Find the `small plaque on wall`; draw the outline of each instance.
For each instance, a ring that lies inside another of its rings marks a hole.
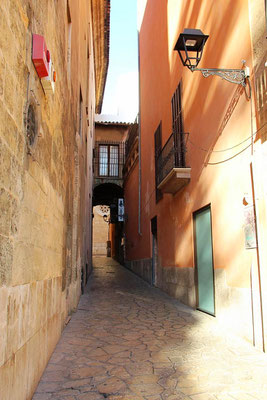
[[[124,220],[124,199],[120,198],[118,200],[118,220],[119,222],[123,222]]]
[[[254,206],[252,205],[247,205],[244,209],[244,223],[245,243],[245,248],[248,249],[253,249],[257,247],[256,238],[255,216],[254,211]]]

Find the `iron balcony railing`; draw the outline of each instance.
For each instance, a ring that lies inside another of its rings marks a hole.
[[[115,179],[123,179],[123,170],[125,159],[125,142],[100,141],[95,142],[94,157],[94,178]]]
[[[162,149],[159,153],[156,159],[156,181],[158,186],[171,171],[174,168],[186,168],[185,161],[185,152],[184,133],[172,133]]]

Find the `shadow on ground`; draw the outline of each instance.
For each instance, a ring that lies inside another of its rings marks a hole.
[[[246,343],[230,336],[218,326],[215,319],[199,312],[194,311],[147,284],[111,259],[102,257],[94,259],[94,270],[84,294],[81,298],[78,309],[64,331],[33,398],[35,400],[59,399],[74,400],[165,400],[263,400],[267,397],[267,361],[266,356],[256,351]]]

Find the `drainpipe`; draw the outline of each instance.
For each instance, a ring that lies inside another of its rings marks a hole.
[[[262,344],[263,352],[265,352],[264,326],[263,304],[262,291],[263,291],[262,282],[261,275],[262,277],[262,272],[260,260],[259,242],[258,219],[258,205],[256,201],[257,197],[255,191],[254,178],[254,174],[253,161],[251,161],[250,166],[251,181],[252,189],[252,193],[254,209],[255,228],[256,242],[257,266],[258,266],[259,286],[260,308],[261,322],[262,340]]]
[[[142,236],[141,223],[141,129],[140,125],[141,115],[141,103],[140,99],[141,95],[140,72],[140,45],[139,30],[138,33],[138,72],[139,92],[139,111],[138,132],[139,136],[138,145],[139,165],[138,176],[138,234]]]
[[[251,129],[251,158],[250,169],[251,181],[252,195],[254,214],[255,227],[256,245],[257,262],[258,272],[259,297],[260,303],[261,332],[262,334],[262,348],[264,353],[265,351],[264,323],[263,302],[263,288],[262,281],[263,273],[261,265],[260,248],[259,249],[260,243],[259,224],[260,224],[258,216],[258,198],[255,186],[255,170],[254,163],[255,165],[254,158],[254,136],[253,131],[254,133],[253,124],[253,98],[255,107],[256,105],[255,94],[256,90],[255,85],[255,81],[253,78],[254,96],[253,95],[252,85],[248,78],[248,81],[250,92],[248,99],[250,100],[250,107]],[[255,336],[254,339],[255,342]]]

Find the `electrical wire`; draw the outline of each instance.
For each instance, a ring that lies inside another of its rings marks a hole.
[[[239,152],[228,158],[221,161],[211,163],[209,162],[204,165],[218,165],[226,162],[231,160],[239,155],[245,151],[250,147],[251,147],[252,143],[251,143]],[[254,134],[246,139],[242,142],[228,149],[222,150],[220,151],[226,151],[234,148],[238,146],[251,138],[257,134],[267,123],[265,123],[262,127],[257,130]],[[141,211],[143,211],[147,204],[150,202],[151,198],[156,191],[156,189],[154,189],[150,194],[146,203],[142,206]]]
[[[225,152],[233,149],[239,146],[244,143],[250,139],[251,139],[251,143],[243,149],[237,153],[230,157],[221,161],[215,162],[210,163],[210,162],[204,164],[207,165],[218,165],[229,161],[233,159],[245,151],[252,146],[252,152],[253,150],[253,137],[258,134],[258,132],[266,126],[267,122],[262,125],[256,132],[252,133],[253,131],[253,127],[252,116],[253,112],[252,107],[252,102],[250,102],[251,104],[251,135],[245,139],[241,142],[229,148],[228,148],[221,150],[213,150],[211,151],[195,144],[190,140],[189,135],[188,133],[187,135],[187,139],[186,143],[189,141],[192,145],[201,150],[205,152],[212,153],[216,153]],[[247,79],[249,86],[249,95],[247,92],[245,87],[245,90],[244,88],[247,99],[250,100],[252,96],[252,90],[250,80],[248,77]],[[150,194],[147,201],[146,202],[141,209],[141,211],[143,211],[147,204],[150,202],[151,198],[156,191],[156,189],[154,189]]]
[[[237,145],[236,144],[233,148],[238,146],[246,141],[250,139],[251,141],[251,143],[239,152],[232,156],[224,160],[218,162],[210,163],[206,163],[206,165],[216,165],[224,163],[231,160],[239,155],[251,147],[251,153],[253,156],[253,150],[254,152],[253,145],[254,145],[253,138],[265,125],[266,127],[266,123],[261,126],[257,131],[253,133],[253,112],[252,101],[250,101],[251,121],[250,127],[251,131],[251,135],[241,143]],[[249,96],[248,96],[246,91],[245,91],[247,99],[250,100],[251,100],[252,92],[251,84],[249,78],[247,78],[247,79],[249,86]]]
[[[266,126],[267,122],[263,124],[258,130],[248,137],[241,142],[231,147],[225,149],[219,150],[211,150],[213,151],[203,148],[202,147],[197,145],[190,140],[189,138],[189,136],[187,141],[191,143],[192,145],[201,150],[205,152],[212,153],[216,153],[225,152],[233,149],[239,146],[247,141],[253,137],[258,134],[258,132]]]
[[[253,143],[252,139],[259,131],[265,127],[267,123],[265,123],[254,133],[252,133],[253,131],[253,117],[252,102],[250,102],[251,107],[251,135],[245,139],[241,142],[231,147],[225,149],[219,150],[209,150],[197,145],[193,142],[190,140],[189,135],[188,135],[186,143],[188,142],[192,145],[201,150],[208,153],[216,153],[225,152],[233,149],[239,146],[249,140],[251,140],[252,151],[253,153]],[[252,90],[251,83],[249,77],[247,77],[247,81],[249,86],[249,95],[247,92],[245,87],[244,89],[247,100],[250,100],[252,96]]]
[[[224,160],[218,162],[210,163],[209,162],[205,164],[208,165],[217,165],[228,161],[234,158],[242,153],[250,147],[251,147],[251,144],[248,145],[248,146],[243,149],[239,152],[232,156]]]

